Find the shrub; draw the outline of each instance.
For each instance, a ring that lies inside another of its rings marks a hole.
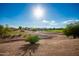
[[[32,31],[37,31],[37,29],[32,29]]]
[[[5,26],[5,27],[2,25],[0,25],[0,36],[1,38],[8,37],[10,36],[11,30],[8,26]]]
[[[11,35],[11,31],[12,31],[10,28],[6,27],[4,29],[3,36],[5,37],[9,37]]]
[[[67,36],[73,36],[73,38],[75,38],[79,37],[79,22],[73,22],[75,23],[68,24],[64,30],[64,34]]]
[[[34,44],[39,41],[40,38],[36,35],[30,35],[26,38],[28,39],[25,39],[25,41],[31,43],[29,44]]]

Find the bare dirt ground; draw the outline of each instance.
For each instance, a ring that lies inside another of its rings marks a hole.
[[[61,34],[51,34],[53,33],[47,35],[51,36],[51,38],[43,39],[42,39],[36,44],[31,46],[27,41],[27,43],[24,41],[17,41],[5,43],[1,43],[0,46],[0,55],[3,56],[30,56],[28,55],[35,56],[79,56],[79,39],[72,39],[68,38]]]

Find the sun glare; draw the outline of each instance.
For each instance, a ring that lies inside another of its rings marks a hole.
[[[44,12],[43,8],[39,7],[35,8],[34,7],[33,13],[34,11],[34,16],[37,18],[42,18],[44,14]]]

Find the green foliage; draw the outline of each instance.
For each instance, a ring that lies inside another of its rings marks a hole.
[[[4,28],[3,25],[0,25],[0,36],[2,36]]]
[[[10,34],[12,30],[8,27],[6,26],[4,29],[4,36],[10,36]]]
[[[39,41],[40,38],[36,35],[30,35],[26,38],[28,39],[25,39],[26,42],[30,42],[30,44],[34,44]]]
[[[22,28],[20,25],[19,27],[20,31]]]
[[[11,29],[10,29],[7,24],[5,27],[2,25],[0,25],[0,37],[5,37],[10,36]]]
[[[67,36],[73,36],[73,38],[75,38],[79,37],[79,22],[73,22],[75,23],[68,24],[64,30],[64,34]]]

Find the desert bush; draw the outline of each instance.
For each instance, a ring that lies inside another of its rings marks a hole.
[[[11,29],[7,26],[4,27],[3,25],[0,25],[0,36],[1,38],[8,37],[9,37],[11,33]]]
[[[75,38],[79,37],[79,22],[76,22],[68,24],[64,30],[64,34],[67,36],[73,36],[73,38]]]
[[[25,41],[31,43],[29,44],[34,44],[39,41],[40,38],[36,35],[29,35],[25,40]]]
[[[37,31],[37,29],[32,29],[32,31]]]

